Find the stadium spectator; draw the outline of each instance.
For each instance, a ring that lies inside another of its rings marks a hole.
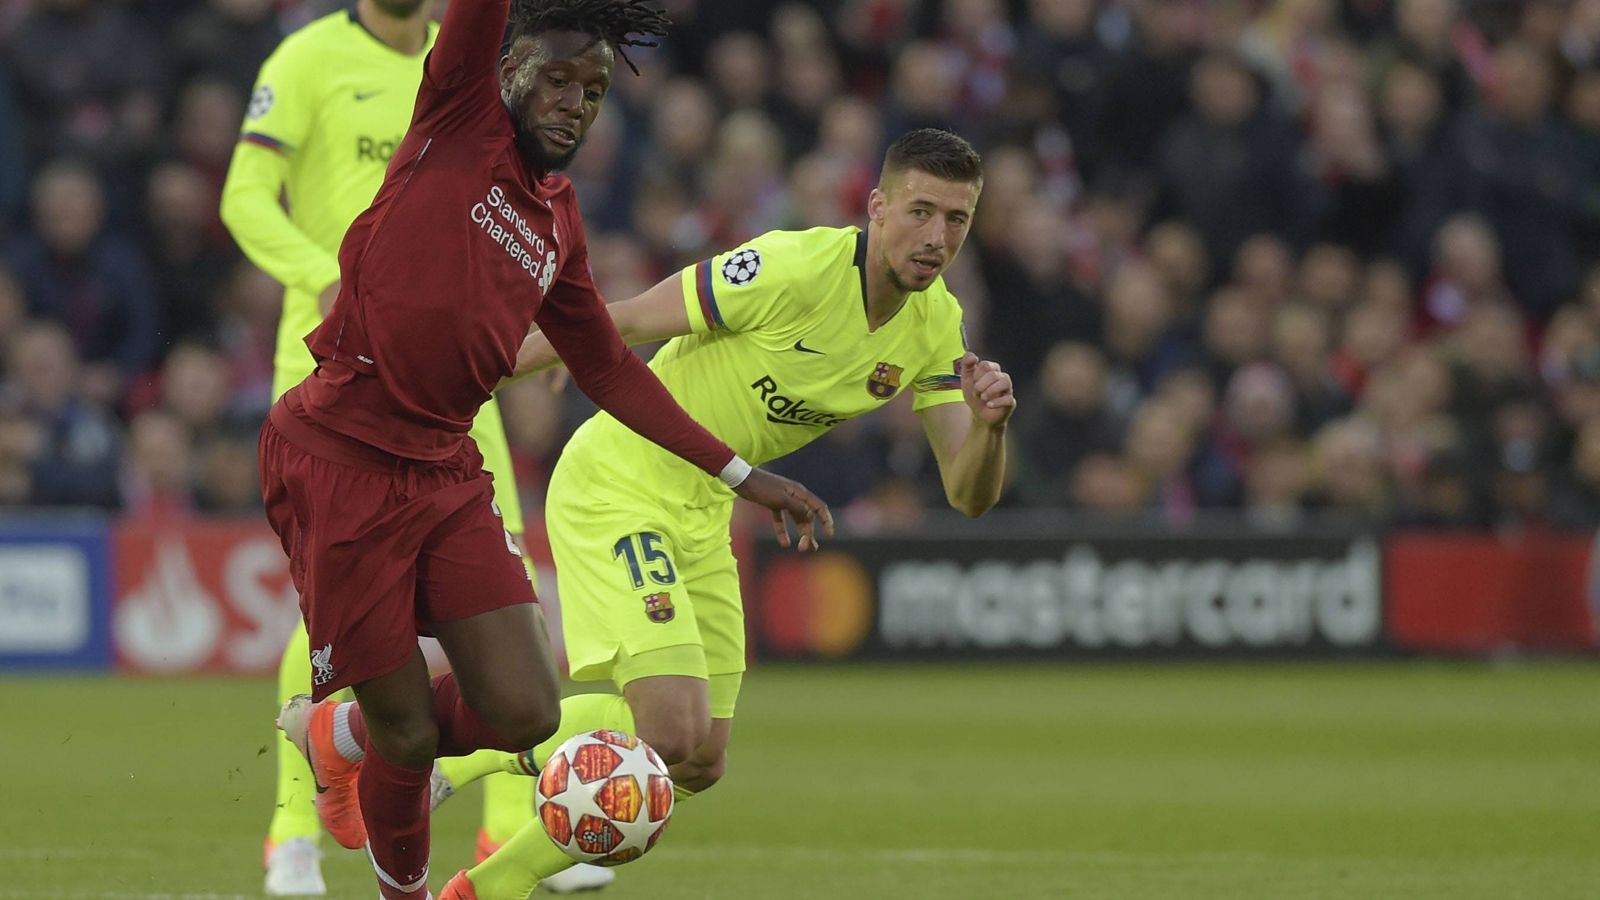
[[[1106,73],[1094,142],[1094,169],[1105,177],[1150,172],[1157,161],[1157,151],[1169,127],[1189,109],[1190,85],[1189,71],[1199,42],[1198,27],[1190,11],[1181,0],[1139,0],[1131,5],[1135,28],[1134,42],[1113,58]]]
[[[817,146],[822,119],[829,106],[842,91],[844,74],[819,13],[807,7],[791,4],[782,8],[775,20],[773,29],[777,53],[776,68],[782,73],[772,105],[775,118],[783,135],[787,154],[790,159],[797,158]]]
[[[998,356],[1008,359],[1014,376],[1031,382],[1050,347],[1061,340],[1092,341],[1100,330],[1100,314],[1094,303],[1074,287],[1069,278],[1067,249],[1058,211],[1046,201],[1028,196],[1009,209],[1004,232],[992,237],[980,230],[977,252],[983,277],[995,297],[984,331],[984,346]]]
[[[142,233],[144,254],[151,264],[158,304],[162,317],[162,333],[172,340],[215,338],[221,313],[217,301],[223,283],[235,265],[236,253],[231,243],[217,239],[217,199],[215,188],[199,171],[184,163],[164,163],[152,171],[147,184],[145,208],[146,229]]]
[[[1095,32],[1097,4],[1094,0],[1029,0],[1028,9],[1032,27],[1020,30],[1013,80],[1048,85],[1052,95],[1056,118],[1071,136],[1079,159],[1091,160],[1096,156],[1095,126],[1100,104],[1099,97],[1112,57]]]
[[[124,510],[128,515],[147,518],[167,518],[189,514],[195,507],[192,466],[192,436],[183,422],[172,414],[157,409],[135,415],[129,426],[128,450],[118,480]]]
[[[85,0],[35,0],[8,43],[8,54],[24,111],[31,120],[30,145],[35,159],[71,154],[90,157],[118,176],[128,176],[142,155],[149,152],[159,140],[165,83],[161,46],[126,5]]]
[[[25,124],[14,100],[14,91],[5,58],[0,57],[0,243],[19,222],[27,197],[27,169],[25,151]]]
[[[931,41],[918,41],[906,47],[896,56],[889,96],[889,107],[885,117],[886,133],[897,134],[923,127],[951,128],[958,125],[961,97],[961,63],[957,54]]]
[[[1386,251],[1400,256],[1415,272],[1425,271],[1433,233],[1448,214],[1452,200],[1452,165],[1442,90],[1437,76],[1422,64],[1402,61],[1388,67],[1378,86],[1377,111],[1388,166],[1392,168],[1399,211]]]
[[[1394,18],[1395,32],[1375,42],[1370,54],[1371,64],[1380,77],[1391,66],[1401,62],[1408,62],[1424,67],[1439,81],[1445,106],[1453,112],[1461,111],[1474,93],[1474,80],[1460,54],[1458,43],[1477,49],[1479,36],[1469,31],[1462,33],[1459,0],[1396,0]]]
[[[1018,417],[1016,493],[1020,501],[1032,506],[1057,507],[1069,505],[1072,498],[1072,474],[1087,456],[1115,452],[1122,442],[1123,423],[1107,409],[1106,361],[1098,349],[1084,342],[1062,342],[1049,350],[1039,377],[1039,401],[1022,410]]]
[[[771,51],[761,36],[750,32],[737,31],[722,34],[711,46],[705,59],[709,84],[724,111],[766,111],[772,88]]]
[[[1381,460],[1381,436],[1375,426],[1363,419],[1352,417],[1331,422],[1316,434],[1313,445],[1314,502],[1334,515],[1369,521],[1378,520],[1390,511],[1391,504],[1390,491]]]
[[[206,0],[182,16],[168,34],[167,44],[176,80],[183,84],[197,77],[213,78],[231,86],[242,95],[250,92],[261,65],[283,37],[274,0]]]
[[[28,299],[30,314],[57,323],[67,330],[87,367],[84,375],[86,395],[102,403],[114,402],[127,382],[143,373],[157,353],[159,317],[147,261],[133,244],[105,227],[105,198],[98,175],[84,163],[65,161],[50,164],[33,183],[33,232],[16,244],[9,259]]]
[[[44,505],[117,507],[118,503],[117,462],[121,440],[114,418],[81,395],[82,369],[70,336],[58,325],[36,321],[11,334],[6,350],[6,380],[0,393],[0,467],[6,471],[0,478],[9,502]]]
[[[1187,223],[1177,220],[1170,220],[1154,226],[1146,236],[1144,248],[1147,259],[1159,272],[1173,298],[1180,319],[1192,320],[1199,311],[1202,292],[1209,283],[1211,270],[1202,239],[1198,231]]]
[[[1251,236],[1239,248],[1232,260],[1231,283],[1249,294],[1257,301],[1271,307],[1275,307],[1288,300],[1294,284],[1295,260],[1291,247],[1279,236],[1269,233],[1259,233]]]
[[[1260,86],[1254,74],[1234,55],[1213,51],[1197,63],[1190,80],[1194,111],[1175,122],[1161,143],[1158,159],[1163,189],[1180,216],[1194,224],[1205,238],[1214,265],[1229,259],[1248,236],[1268,230],[1285,238],[1292,245],[1302,245],[1311,236],[1316,195],[1313,184],[1300,172],[1292,127],[1274,110],[1262,104]]]
[[[1208,303],[1202,327],[1202,343],[1208,367],[1216,384],[1226,385],[1240,367],[1264,358],[1268,353],[1272,311],[1267,305],[1238,289],[1224,288],[1213,294]]]
[[[1198,511],[1198,499],[1188,471],[1195,449],[1196,435],[1188,428],[1181,415],[1159,401],[1151,401],[1141,406],[1130,423],[1124,442],[1123,450],[1136,476],[1143,484],[1142,495],[1158,521],[1169,525],[1182,526],[1192,523]]]
[[[1494,54],[1494,81],[1480,110],[1467,114],[1456,138],[1462,182],[1455,187],[1468,208],[1484,214],[1504,249],[1505,276],[1522,307],[1543,319],[1571,293],[1579,279],[1580,265],[1571,234],[1576,221],[1579,178],[1578,149],[1569,128],[1551,118],[1555,77],[1546,58],[1535,49],[1521,44],[1507,44]]]
[[[1142,508],[1146,490],[1130,463],[1113,454],[1094,454],[1084,459],[1073,472],[1072,491],[1075,506],[1088,512],[1120,517],[1126,517]]]
[[[1101,341],[1111,363],[1114,394],[1122,394],[1122,408],[1153,388],[1166,373],[1190,361],[1195,351],[1176,329],[1172,300],[1165,284],[1151,267],[1142,263],[1128,263],[1121,267],[1108,286],[1105,299],[1105,315]]]
[[[1288,377],[1293,389],[1296,415],[1296,435],[1308,437],[1326,423],[1347,413],[1350,405],[1348,392],[1335,376],[1330,357],[1332,338],[1331,316],[1322,310],[1303,304],[1291,304],[1278,310],[1272,322],[1271,357]]]

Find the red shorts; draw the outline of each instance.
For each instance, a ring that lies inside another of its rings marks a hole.
[[[482,457],[469,437],[449,459],[433,462],[399,458],[325,428],[299,415],[298,387],[274,405],[259,438],[260,468],[267,517],[284,545],[310,639],[314,699],[395,671],[416,652],[418,634],[431,634],[431,623],[457,620],[516,604],[536,602],[529,576],[492,500],[492,477],[482,469]]]

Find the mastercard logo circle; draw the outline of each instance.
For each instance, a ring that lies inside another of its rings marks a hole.
[[[760,633],[768,650],[781,654],[845,657],[859,648],[871,632],[875,606],[873,583],[862,566],[851,557],[840,553],[824,553],[803,557],[783,557],[768,566],[760,581]]]

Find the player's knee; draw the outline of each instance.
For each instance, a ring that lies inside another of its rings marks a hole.
[[[435,759],[438,742],[438,727],[430,716],[387,721],[381,728],[374,728],[369,719],[369,737],[377,751],[388,761],[403,768],[421,769],[430,767]]]
[[[513,749],[524,749],[533,747],[543,742],[558,731],[560,720],[560,709],[557,703],[545,704],[530,698],[519,702],[503,706],[491,716],[486,716],[495,732],[509,741]]]

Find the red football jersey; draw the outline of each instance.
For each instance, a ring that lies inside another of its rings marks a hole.
[[[306,415],[328,428],[399,456],[435,461],[452,455],[497,384],[513,372],[518,346],[535,322],[559,353],[580,389],[631,428],[714,474],[734,456],[730,449],[687,416],[644,363],[623,344],[592,281],[579,207],[568,178],[531,171],[517,150],[512,119],[501,99],[497,68],[509,0],[465,0],[451,4],[425,68],[410,128],[395,153],[375,201],[351,226],[340,248],[341,290],[332,312],[306,339],[319,367],[299,389]]]

